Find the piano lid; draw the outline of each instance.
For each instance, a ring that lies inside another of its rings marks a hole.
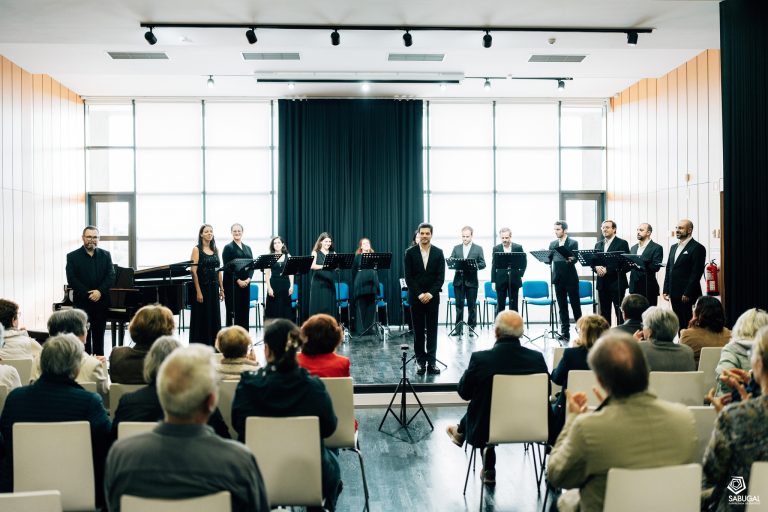
[[[136,281],[148,279],[164,279],[189,276],[189,268],[192,264],[191,260],[181,262],[163,265],[160,266],[134,271],[134,280]]]

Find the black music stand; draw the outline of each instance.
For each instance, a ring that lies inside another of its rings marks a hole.
[[[655,274],[665,264],[654,264],[652,260],[645,260],[640,255],[628,253],[623,253],[622,257],[626,264],[629,270],[637,270],[644,274],[645,284],[645,292],[647,297],[648,291],[648,282],[649,274]]]
[[[235,325],[234,319],[235,313],[235,302],[236,279],[236,274],[242,271],[253,269],[254,260],[247,258],[236,258],[222,266],[216,271],[224,271],[232,274],[231,287],[232,307],[230,311],[231,321],[231,325]]]
[[[597,304],[599,303],[599,293],[596,300],[594,300],[596,285],[595,286],[596,279],[595,266],[600,264],[596,262],[596,255],[599,251],[592,249],[588,249],[584,250],[576,250],[574,253],[582,267],[589,268],[592,273],[593,307],[593,313],[596,313]]]
[[[361,253],[360,270],[387,270],[391,268],[392,253]],[[385,339],[385,332],[389,333],[389,327],[383,325],[379,322],[378,307],[376,305],[376,313],[374,322],[363,331],[358,337],[363,337],[370,330],[375,329],[378,338]],[[378,303],[378,288],[377,286],[376,301]],[[390,320],[387,317],[387,322]],[[354,284],[354,275],[353,282]]]
[[[448,258],[446,261],[448,268],[460,273],[461,279],[463,283],[464,276],[464,272],[471,271],[477,272],[478,268],[476,259],[452,258]],[[463,326],[467,326],[471,334],[476,337],[477,335],[473,328],[462,319],[454,327],[447,335],[452,336],[461,335],[463,332]],[[465,300],[467,308],[470,307],[465,295],[464,301]],[[458,306],[458,301],[455,299]]]
[[[623,257],[623,253],[618,251],[610,252],[604,252],[598,250],[594,251],[593,264],[595,266],[602,266],[606,268],[606,272],[615,272],[619,273],[627,271],[625,265],[627,260]],[[617,296],[621,298],[621,280],[617,278]],[[594,266],[593,271],[595,271]]]
[[[300,276],[310,273],[311,265],[314,258],[310,255],[306,256],[289,256],[281,274],[283,276]],[[297,307],[297,324],[300,324],[300,308]],[[299,285],[297,284],[294,279],[294,287]]]
[[[261,291],[263,302],[265,313],[266,311],[266,299],[267,295],[265,283],[265,269],[271,269],[274,265],[282,256],[282,254],[269,253],[258,256],[253,262],[252,269],[261,271],[262,279],[261,278],[262,286]]]
[[[510,298],[511,299],[512,282],[513,272],[515,272],[522,277],[523,270],[527,265],[527,256],[525,252],[494,252],[492,257],[493,259],[493,264],[496,269],[507,269],[507,281]],[[512,305],[510,301],[510,309],[512,309]],[[492,281],[495,276],[491,276]],[[497,305],[498,303],[498,294],[497,296]]]
[[[569,256],[564,256],[559,250],[536,250],[530,252],[536,259],[550,267],[550,302],[549,329],[545,329],[542,334],[534,338],[524,336],[529,339],[526,343],[534,344],[539,339],[543,339],[546,347],[546,338],[556,339],[562,342],[562,336],[555,331],[555,323],[556,309],[555,311],[556,298],[554,290],[554,262],[562,261],[566,261]],[[527,309],[526,307],[526,319],[528,318]],[[557,249],[563,249],[561,246]],[[569,254],[571,252],[566,249]]]
[[[350,339],[349,331],[345,324],[341,321],[341,303],[343,302],[340,298],[340,276],[341,270],[351,269],[353,265],[355,253],[329,253],[325,258],[323,266],[323,270],[335,270],[336,274],[336,306],[337,320],[341,326],[344,332],[344,341],[346,342]],[[350,312],[350,300],[347,296],[348,312],[348,319]]]

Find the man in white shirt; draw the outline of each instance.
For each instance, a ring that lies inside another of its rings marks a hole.
[[[468,324],[471,329],[476,328],[476,304],[479,284],[477,270],[467,271],[455,271],[453,282],[454,286],[456,316],[456,328],[460,327],[463,317],[465,300],[469,311],[468,316]],[[462,244],[457,245],[453,248],[450,259],[474,259],[478,270],[482,270],[487,266],[484,259],[483,248],[472,243],[473,229],[469,226],[465,226],[462,230]]]
[[[698,297],[702,295],[700,281],[704,271],[706,252],[704,246],[692,238],[693,224],[689,219],[681,219],[675,229],[676,235],[679,242],[671,247],[666,269],[663,291],[663,298],[671,302],[672,309],[678,316],[680,328],[687,328],[693,313],[693,307]]]

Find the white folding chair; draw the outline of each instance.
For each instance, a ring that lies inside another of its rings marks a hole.
[[[231,496],[229,491],[222,491],[220,492],[195,498],[179,499],[167,499],[145,498],[128,495],[121,496],[120,505],[122,512],[176,512],[180,511],[189,512],[231,512]]]
[[[271,507],[282,506],[319,506],[323,505],[319,419],[315,416],[273,418],[269,417],[247,417],[246,422],[245,444],[253,451],[262,474]]]
[[[116,410],[119,404],[120,398],[125,394],[136,391],[146,386],[145,384],[127,384],[111,383],[109,389],[109,409],[110,417],[114,418]]]
[[[564,351],[566,347],[559,346],[554,348],[553,357],[553,361],[550,373],[554,371],[557,367],[563,356]],[[557,393],[562,391],[562,387],[556,384],[552,383],[551,386],[551,396],[554,397]]]
[[[599,384],[595,373],[591,370],[571,370],[568,374],[568,391],[572,393],[583,392],[587,395],[587,404],[589,408],[593,408],[599,406],[600,402],[592,389],[596,387],[603,397],[607,396],[606,392]],[[569,414],[567,406],[566,408],[566,415]]]
[[[722,350],[722,347],[704,347],[701,349],[698,367],[698,371],[703,372],[704,376],[704,387],[705,393],[710,389],[716,386],[719,375],[716,374],[716,367],[719,362]]]
[[[226,424],[229,429],[230,435],[233,439],[237,439],[238,435],[233,427],[232,418],[232,408],[234,396],[239,381],[232,381],[224,380],[219,383],[219,400],[218,407]]]
[[[13,428],[13,452],[14,492],[39,491],[55,489],[61,492],[63,510],[95,510],[95,490],[90,425],[87,421],[70,422],[30,423],[14,423]]]
[[[644,469],[632,469],[612,468],[608,472],[603,512],[646,512],[650,510],[659,511],[697,511],[700,507],[701,483],[702,467],[698,464],[688,464]]]
[[[324,384],[333,404],[333,408],[338,420],[337,427],[333,434],[324,440],[326,447],[352,451],[358,455],[361,470],[365,500],[365,510],[369,510],[369,495],[362,454],[359,448],[357,433],[355,429],[353,380],[350,376],[341,378],[321,378]]]
[[[699,406],[703,404],[705,394],[703,380],[704,382],[704,376],[703,372],[673,372],[651,371],[649,375],[649,391],[655,394],[658,398],[672,402],[680,403],[689,406]]]
[[[753,462],[751,468],[747,494],[753,496],[758,496],[765,500],[768,500],[768,462],[762,461],[760,462]],[[757,503],[747,503],[746,512],[759,512],[765,510],[765,506],[761,506]],[[761,504],[765,505],[765,501]]]
[[[45,491],[20,492],[10,493],[0,493],[0,510],[11,512],[62,512],[62,501],[60,492],[56,490],[49,490]]]
[[[689,406],[688,409],[693,413],[696,423],[696,428],[698,439],[698,448],[697,455],[695,460],[699,461],[703,461],[704,453],[710,439],[714,426],[717,415],[716,410],[711,406]]]
[[[156,422],[142,422],[124,421],[119,423],[118,424],[118,439],[122,439],[146,432],[150,432],[159,424]]]
[[[95,382],[82,382],[78,383],[81,387],[87,391],[95,393],[97,393],[97,383]]]
[[[24,359],[6,359],[0,360],[0,364],[12,366],[16,369],[19,375],[21,384],[26,385],[30,383],[33,367],[34,360],[30,358],[26,358]]]

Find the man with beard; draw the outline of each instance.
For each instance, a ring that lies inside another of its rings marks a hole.
[[[649,223],[641,223],[637,229],[637,237],[638,243],[631,247],[630,253],[640,256],[646,264],[646,272],[633,268],[630,273],[629,286],[629,293],[642,295],[648,299],[649,305],[656,306],[659,294],[659,287],[656,274],[662,263],[663,257],[663,250],[662,246],[651,239],[652,227]]]
[[[704,271],[706,251],[703,245],[692,238],[693,223],[687,219],[681,219],[674,230],[679,243],[673,245],[670,249],[663,288],[663,298],[671,302],[672,309],[678,315],[680,329],[687,328],[693,314],[693,307],[698,297],[702,295],[700,281]]]

